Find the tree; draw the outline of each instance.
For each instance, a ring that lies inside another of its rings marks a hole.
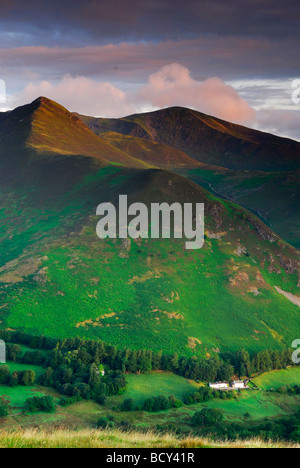
[[[300,443],[300,426],[298,429],[293,432],[292,433],[290,436],[291,441],[298,443]]]
[[[16,387],[19,383],[19,376],[17,372],[13,372],[13,375],[12,373],[9,379],[9,386],[12,387]]]
[[[25,402],[24,407],[25,411],[30,412],[34,412],[39,411],[51,413],[49,412],[55,412],[55,406],[53,397],[49,396],[45,396],[43,397],[38,397],[28,398]]]
[[[218,372],[218,380],[223,381],[230,381],[232,377],[234,374],[234,370],[233,366],[228,363],[224,363],[224,364],[220,366],[220,368]]]
[[[2,385],[8,383],[10,375],[10,371],[8,366],[4,365],[2,366],[0,366],[0,385]]]
[[[252,368],[251,363],[250,356],[248,352],[244,350],[242,350],[238,356],[239,366],[239,373],[240,377],[246,376],[250,377],[252,372]]]
[[[192,424],[195,426],[214,426],[219,424],[223,421],[224,417],[223,412],[217,409],[213,409],[205,408],[201,411],[195,413],[192,418]]]
[[[98,428],[105,429],[109,426],[109,422],[110,423],[108,419],[104,417],[101,417],[98,421],[97,426]]]
[[[7,355],[7,359],[11,361],[16,362],[17,359],[20,354],[22,354],[22,351],[20,345],[14,344],[8,344],[6,348]]]
[[[150,398],[146,399],[143,406],[143,410],[147,412],[153,412],[154,404],[154,398]]]
[[[90,366],[89,375],[89,379],[88,383],[89,385],[92,389],[97,386],[100,382],[100,377],[97,365],[94,363]]]
[[[54,372],[52,368],[50,367],[48,367],[46,373],[42,376],[41,380],[41,384],[48,387],[53,387],[54,385],[54,375],[53,377]]]
[[[28,371],[24,371],[24,372],[21,379],[21,384],[25,386],[31,386],[34,384],[36,377],[36,376],[35,372],[31,370],[26,370]]]
[[[7,416],[9,412],[9,408],[7,403],[1,396],[0,401],[0,418],[6,417]]]
[[[128,399],[124,400],[121,406],[121,411],[134,411],[135,409],[135,404],[133,399],[131,398],[126,398]]]

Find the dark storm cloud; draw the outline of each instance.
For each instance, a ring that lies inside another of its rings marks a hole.
[[[295,39],[300,37],[299,21],[300,17],[300,5],[298,0],[288,0],[284,2],[280,0],[185,0],[99,0],[95,1],[57,0],[48,1],[40,0],[1,0],[1,19],[4,30],[14,24],[30,25],[34,38],[39,30],[43,42],[47,40],[49,44],[54,42],[59,43],[60,37],[65,37],[68,32],[76,43],[76,35],[85,38],[90,37],[102,41],[109,40],[117,42],[121,40],[180,38],[211,34],[245,36],[268,38],[279,38],[283,36]]]

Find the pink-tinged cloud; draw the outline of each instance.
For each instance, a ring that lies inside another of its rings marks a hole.
[[[44,95],[59,102],[72,111],[96,116],[119,117],[140,111],[175,106],[180,106],[192,108],[230,121],[245,123],[254,120],[255,112],[238,94],[233,87],[226,84],[219,78],[210,78],[202,82],[196,80],[192,78],[189,70],[181,65],[175,63],[163,67],[157,72],[150,76],[147,84],[140,86],[136,91],[124,91],[109,82],[99,82],[83,76],[73,77],[69,75],[64,76],[60,82],[53,84],[48,81],[42,81],[36,84],[32,83],[27,86],[16,104],[20,104],[34,100],[37,96]]]
[[[194,79],[187,68],[176,63],[162,67],[158,72],[151,75],[148,84],[140,89],[138,95],[140,99],[150,104],[154,107],[163,108],[163,107],[178,106],[189,107],[200,111],[226,120],[243,123],[252,121],[255,117],[255,112],[245,100],[240,97],[233,87],[224,83],[221,79],[214,77],[201,82]]]
[[[130,102],[129,97],[120,89],[108,82],[98,82],[83,76],[73,77],[67,74],[59,83],[54,85],[47,81],[43,81],[37,84],[32,83],[27,86],[21,96],[19,96],[17,104],[31,101],[35,99],[39,96],[45,96],[58,102],[71,111],[75,111],[79,113],[95,116],[115,117],[132,113],[135,109]]]

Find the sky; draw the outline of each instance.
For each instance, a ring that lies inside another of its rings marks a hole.
[[[4,111],[30,102],[42,95],[57,101],[72,111],[94,116],[117,117],[178,105],[190,108],[251,127],[300,140],[300,0],[156,0],[13,0],[0,0],[0,110]]]

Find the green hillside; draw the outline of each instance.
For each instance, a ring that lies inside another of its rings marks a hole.
[[[1,197],[2,266],[0,270],[1,315],[2,327],[25,330],[31,333],[62,337],[76,335],[97,338],[122,346],[208,355],[227,350],[237,350],[245,347],[252,351],[267,348],[278,348],[292,343],[299,326],[299,308],[276,291],[275,286],[297,295],[298,269],[298,252],[278,239],[256,218],[233,204],[219,200],[198,186],[177,175],[163,171],[135,171],[118,168],[94,168],[86,165],[86,158],[77,158],[78,170],[74,176],[76,183],[60,186],[65,179],[56,179],[55,189],[52,180],[53,161],[43,167],[49,177],[41,177],[40,164],[31,165],[31,174],[35,173],[35,185],[33,193],[28,186],[30,180]],[[100,241],[96,236],[95,229],[97,220],[94,216],[97,204],[105,200],[112,200],[126,189],[131,200],[146,201],[173,200],[205,202],[206,208],[206,246],[198,251],[186,251],[182,241],[148,240],[123,242],[119,240]],[[61,158],[60,167],[69,168],[70,158]]]
[[[232,171],[220,168],[201,167],[201,168],[181,171],[181,173],[211,191],[252,210],[270,227],[281,237],[294,246],[299,248],[300,244],[300,218],[299,214],[300,176],[299,171],[279,173],[279,172],[270,173],[253,171]]]

